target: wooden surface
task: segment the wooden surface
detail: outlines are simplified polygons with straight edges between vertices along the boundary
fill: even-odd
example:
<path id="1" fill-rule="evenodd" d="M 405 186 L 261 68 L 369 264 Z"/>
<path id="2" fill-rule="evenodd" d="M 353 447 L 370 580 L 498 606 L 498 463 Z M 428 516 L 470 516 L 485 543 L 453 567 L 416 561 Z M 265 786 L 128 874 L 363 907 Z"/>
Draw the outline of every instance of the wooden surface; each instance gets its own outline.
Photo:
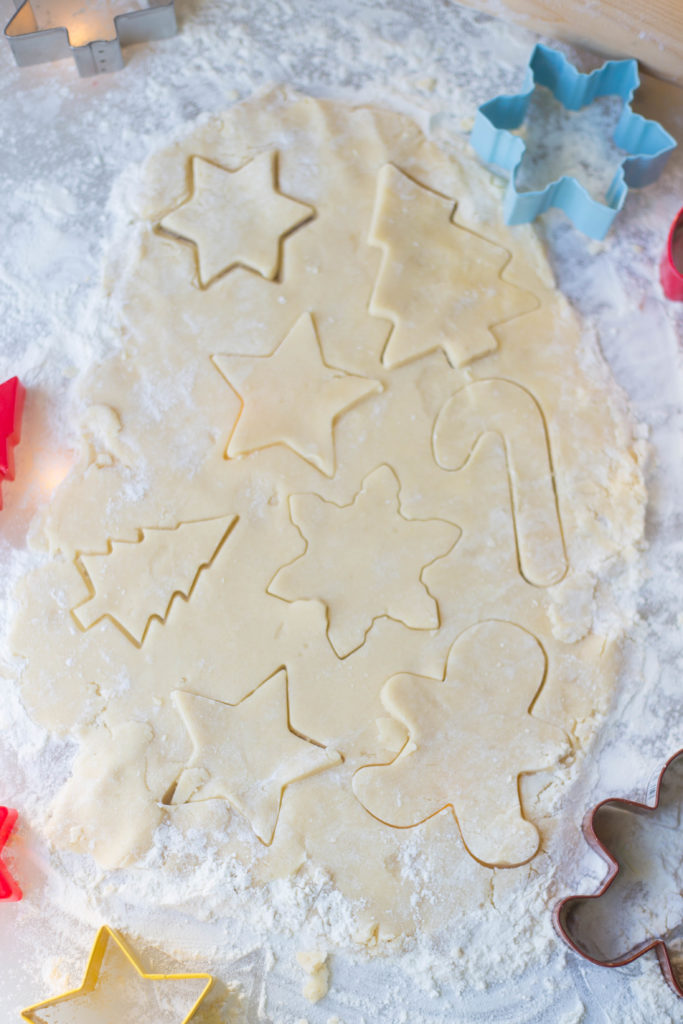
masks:
<path id="1" fill-rule="evenodd" d="M 457 0 L 462 3 L 503 19 L 507 18 L 539 33 L 585 46 L 609 57 L 635 57 L 651 74 L 683 84 L 683 0 Z"/>
<path id="2" fill-rule="evenodd" d="M 651 76 L 646 73 L 640 73 L 641 84 L 634 97 L 633 108 L 637 113 L 660 122 L 665 129 L 677 140 L 679 148 L 670 156 L 670 161 L 683 162 L 683 88 L 666 81 Z M 683 205 L 683 195 L 681 195 L 679 205 Z"/>

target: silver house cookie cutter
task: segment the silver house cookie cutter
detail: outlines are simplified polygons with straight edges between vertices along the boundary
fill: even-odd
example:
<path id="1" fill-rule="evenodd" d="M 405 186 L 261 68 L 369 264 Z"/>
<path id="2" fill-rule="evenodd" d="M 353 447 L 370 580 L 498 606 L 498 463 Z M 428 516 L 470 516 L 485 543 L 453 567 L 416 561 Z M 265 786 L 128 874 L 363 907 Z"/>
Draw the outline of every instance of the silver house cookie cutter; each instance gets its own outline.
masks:
<path id="1" fill-rule="evenodd" d="M 5 38 L 9 41 L 16 63 L 20 66 L 49 62 L 73 56 L 80 76 L 85 77 L 121 69 L 124 65 L 121 47 L 170 37 L 176 33 L 175 0 L 148 0 L 148 6 L 117 15 L 113 19 L 113 37 L 93 40 L 79 45 L 72 44 L 68 27 L 75 28 L 77 23 L 73 13 L 73 0 L 15 0 L 17 10 L 4 29 Z M 56 27 L 40 29 L 41 14 L 49 12 L 50 24 Z"/>

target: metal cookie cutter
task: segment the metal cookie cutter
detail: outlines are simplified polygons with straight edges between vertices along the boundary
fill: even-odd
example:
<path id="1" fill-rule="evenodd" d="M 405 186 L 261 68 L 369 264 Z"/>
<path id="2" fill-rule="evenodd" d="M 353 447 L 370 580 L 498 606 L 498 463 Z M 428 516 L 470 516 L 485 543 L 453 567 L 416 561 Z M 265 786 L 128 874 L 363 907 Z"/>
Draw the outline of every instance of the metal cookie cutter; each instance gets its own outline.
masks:
<path id="1" fill-rule="evenodd" d="M 576 912 L 590 901 L 596 901 L 605 894 L 620 873 L 622 866 L 609 850 L 600 835 L 599 819 L 601 810 L 609 805 L 649 817 L 659 807 L 663 782 L 666 774 L 678 759 L 682 759 L 677 768 L 683 775 L 683 750 L 680 750 L 669 759 L 648 790 L 646 804 L 624 799 L 607 799 L 596 805 L 586 816 L 582 826 L 587 842 L 606 862 L 609 869 L 605 882 L 596 893 L 585 896 L 570 896 L 561 901 L 554 909 L 553 921 L 560 936 L 573 950 L 592 963 L 603 967 L 618 967 L 627 965 L 651 950 L 655 950 L 665 979 L 677 995 L 683 997 L 683 975 L 680 964 L 675 968 L 667 942 L 666 935 L 650 936 L 615 958 L 602 958 L 587 948 L 588 943 L 579 939 L 577 932 Z M 683 825 L 676 829 L 680 836 Z"/>
<path id="2" fill-rule="evenodd" d="M 47 62 L 73 56 L 79 73 L 83 77 L 119 70 L 123 67 L 122 46 L 170 37 L 176 33 L 175 0 L 148 0 L 148 7 L 120 14 L 113 18 L 113 37 L 91 41 L 81 44 L 72 44 L 69 32 L 85 22 L 87 14 L 87 4 L 76 15 L 73 0 L 15 0 L 17 10 L 4 29 L 4 34 L 10 44 L 16 63 L 23 66 Z M 49 12 L 51 24 L 61 26 L 40 29 L 41 12 Z"/>
<path id="3" fill-rule="evenodd" d="M 673 221 L 668 237 L 666 248 L 660 264 L 660 279 L 665 296 L 672 300 L 683 301 L 683 207 Z"/>
<path id="4" fill-rule="evenodd" d="M 629 187 L 644 187 L 657 178 L 676 142 L 657 122 L 645 119 L 631 110 L 632 97 L 640 84 L 636 60 L 609 61 L 589 74 L 579 73 L 561 53 L 538 43 L 532 53 L 523 89 L 519 94 L 498 96 L 479 108 L 470 138 L 472 146 L 484 162 L 496 165 L 510 172 L 503 208 L 506 224 L 528 223 L 551 207 L 560 207 L 582 232 L 595 239 L 604 238 L 616 215 L 623 206 Z M 512 132 L 523 124 L 535 86 L 546 86 L 567 110 L 579 110 L 603 96 L 618 95 L 623 101 L 623 109 L 613 136 L 615 144 L 629 153 L 619 166 L 607 192 L 605 204 L 595 200 L 575 177 L 563 176 L 538 191 L 518 192 L 515 183 L 516 174 L 526 148 L 524 141 Z"/>
<path id="5" fill-rule="evenodd" d="M 15 902 L 22 899 L 22 891 L 0 858 L 0 902 Z M 0 853 L 6 844 L 17 820 L 17 810 L 5 807 L 0 807 Z"/>

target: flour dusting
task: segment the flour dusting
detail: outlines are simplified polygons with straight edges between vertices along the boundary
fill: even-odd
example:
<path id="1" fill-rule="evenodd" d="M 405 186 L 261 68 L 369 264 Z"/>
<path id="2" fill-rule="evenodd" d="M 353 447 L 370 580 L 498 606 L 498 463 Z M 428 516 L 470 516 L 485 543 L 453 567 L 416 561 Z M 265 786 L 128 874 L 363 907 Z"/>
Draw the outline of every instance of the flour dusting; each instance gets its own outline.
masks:
<path id="1" fill-rule="evenodd" d="M 591 967 L 568 953 L 552 930 L 547 891 L 530 883 L 527 916 L 516 913 L 505 870 L 492 871 L 489 899 L 462 923 L 457 944 L 446 934 L 401 942 L 362 923 L 362 909 L 342 899 L 329 878 L 307 871 L 261 888 L 241 864 L 214 860 L 210 839 L 198 831 L 188 844 L 179 830 L 164 826 L 140 871 L 101 872 L 87 856 L 56 854 L 39 840 L 50 800 L 70 773 L 76 744 L 33 725 L 17 696 L 7 637 L 16 583 L 45 557 L 26 543 L 51 495 L 77 457 L 78 374 L 117 348 L 121 336 L 102 306 L 99 279 L 103 247 L 127 234 L 136 163 L 197 116 L 207 117 L 269 83 L 285 81 L 315 95 L 339 96 L 410 111 L 442 146 L 465 132 L 480 102 L 519 87 L 534 39 L 530 34 L 449 4 L 399 0 L 388 7 L 357 0 L 323 6 L 314 19 L 304 2 L 194 0 L 181 6 L 181 33 L 173 40 L 129 49 L 124 72 L 80 81 L 69 62 L 17 70 L 4 48 L 0 82 L 17 107 L 4 120 L 5 152 L 0 181 L 9 201 L 0 212 L 6 255 L 0 274 L 0 380 L 17 373 L 29 389 L 22 443 L 16 453 L 17 481 L 3 484 L 4 511 L 0 513 L 0 669 L 3 675 L 3 801 L 11 796 L 22 815 L 6 859 L 26 892 L 0 942 L 6 972 L 0 1006 L 8 1018 L 38 999 L 80 984 L 95 928 L 104 921 L 122 930 L 132 947 L 163 968 L 161 950 L 171 957 L 171 969 L 212 970 L 234 980 L 240 995 L 228 1006 L 236 1020 L 312 1023 L 454 1024 L 486 1019 L 506 1024 L 605 1024 L 604 1006 L 616 1021 L 675 1021 L 681 1011 L 651 955 L 623 973 Z M 577 308 L 586 327 L 586 355 L 602 373 L 590 335 L 593 331 L 638 420 L 648 426 L 650 507 L 644 582 L 635 558 L 632 578 L 622 581 L 627 604 L 613 611 L 632 623 L 623 657 L 622 680 L 611 714 L 561 811 L 563 824 L 542 856 L 556 865 L 554 896 L 594 891 L 604 878 L 604 863 L 587 849 L 579 829 L 585 808 L 610 795 L 643 798 L 649 777 L 683 742 L 680 712 L 681 634 L 680 362 L 677 347 L 683 334 L 681 310 L 661 298 L 655 269 L 683 187 L 683 166 L 677 156 L 659 184 L 630 196 L 611 234 L 599 247 L 587 242 L 558 213 L 547 214 L 542 227 L 560 286 Z M 296 952 L 324 947 L 326 938 L 344 951 L 330 959 L 330 993 L 315 1005 L 303 997 Z M 241 909 L 238 922 L 206 911 L 201 894 L 223 889 Z M 402 868 L 430 892 L 437 886 L 415 849 L 407 848 Z M 162 867 L 168 856 L 188 863 L 187 881 L 170 885 Z M 117 431 L 94 424 L 102 453 Z M 148 482 L 131 474 L 128 498 L 142 493 Z M 566 597 L 589 612 L 588 591 Z M 111 185 L 123 173 L 110 204 Z"/>

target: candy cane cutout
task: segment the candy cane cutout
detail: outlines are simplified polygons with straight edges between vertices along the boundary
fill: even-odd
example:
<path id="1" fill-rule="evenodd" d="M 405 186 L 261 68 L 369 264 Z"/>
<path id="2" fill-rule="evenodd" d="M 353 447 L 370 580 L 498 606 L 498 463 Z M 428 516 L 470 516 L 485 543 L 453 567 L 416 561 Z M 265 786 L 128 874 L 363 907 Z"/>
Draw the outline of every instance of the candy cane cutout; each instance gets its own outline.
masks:
<path id="1" fill-rule="evenodd" d="M 457 470 L 463 467 L 481 436 L 492 431 L 499 435 L 504 444 L 512 504 L 514 529 L 520 573 L 531 585 L 543 587 L 558 583 L 566 573 L 568 567 L 555 489 L 551 454 L 544 416 L 538 403 L 531 393 L 518 384 L 503 379 L 486 379 L 472 382 L 451 396 L 439 411 L 433 433 L 434 454 L 438 465 L 447 470 Z"/>

